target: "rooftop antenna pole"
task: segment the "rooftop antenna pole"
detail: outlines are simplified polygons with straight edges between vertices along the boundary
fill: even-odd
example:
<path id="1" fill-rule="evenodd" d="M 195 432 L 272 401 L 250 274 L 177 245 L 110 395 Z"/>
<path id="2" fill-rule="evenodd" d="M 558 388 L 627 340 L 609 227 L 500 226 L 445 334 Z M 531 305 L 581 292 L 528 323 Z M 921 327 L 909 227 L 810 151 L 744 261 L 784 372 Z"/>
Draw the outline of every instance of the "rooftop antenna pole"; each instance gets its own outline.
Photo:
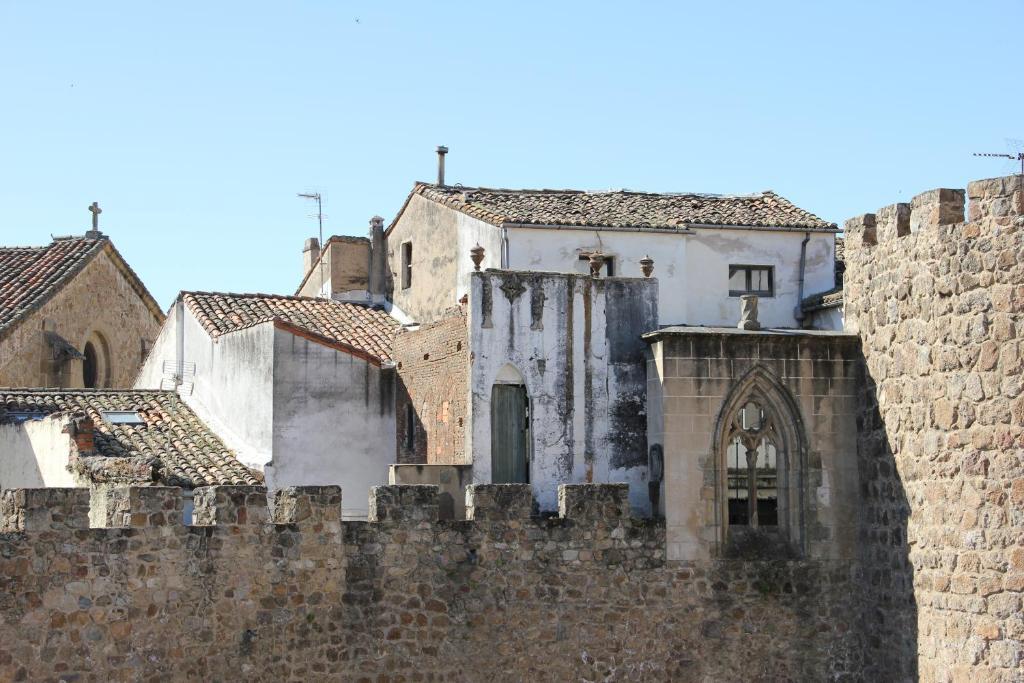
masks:
<path id="1" fill-rule="evenodd" d="M 1019 152 L 1015 154 L 997 153 L 975 153 L 972 155 L 978 157 L 1003 158 L 1015 161 L 1020 161 L 1021 165 L 1021 170 L 1020 175 L 1024 178 L 1024 152 Z"/>
<path id="2" fill-rule="evenodd" d="M 317 210 L 316 217 L 318 221 L 318 227 L 319 229 L 318 236 L 320 247 L 320 252 L 318 257 L 321 282 L 320 281 L 321 292 L 324 284 L 323 273 L 323 258 L 325 246 L 323 242 L 323 225 L 322 198 L 321 193 L 316 192 L 312 193 L 299 193 L 296 195 L 300 198 L 315 200 L 317 204 Z"/>

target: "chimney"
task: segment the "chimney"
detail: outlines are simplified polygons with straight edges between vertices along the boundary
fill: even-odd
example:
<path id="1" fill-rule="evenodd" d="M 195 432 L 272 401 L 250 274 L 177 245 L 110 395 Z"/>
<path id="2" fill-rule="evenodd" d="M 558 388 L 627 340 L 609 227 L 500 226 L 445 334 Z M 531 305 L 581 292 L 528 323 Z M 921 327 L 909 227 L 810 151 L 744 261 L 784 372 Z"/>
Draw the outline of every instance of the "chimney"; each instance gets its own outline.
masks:
<path id="1" fill-rule="evenodd" d="M 386 249 L 384 233 L 384 219 L 380 216 L 373 216 L 370 221 L 370 232 L 371 244 L 370 257 L 369 290 L 373 303 L 383 303 L 386 292 L 386 282 L 387 268 Z"/>
<path id="2" fill-rule="evenodd" d="M 437 183 L 440 187 L 445 185 L 445 156 L 449 151 L 446 146 L 437 146 L 438 162 L 438 178 Z"/>
<path id="3" fill-rule="evenodd" d="M 94 434 L 94 423 L 86 414 L 78 414 L 73 417 L 65 428 L 65 433 L 69 433 L 73 440 L 78 453 L 84 455 L 89 455 L 95 453 Z"/>
<path id="4" fill-rule="evenodd" d="M 320 255 L 320 245 L 317 237 L 310 237 L 305 242 L 303 252 L 303 277 L 309 274 L 314 265 L 317 261 Z"/>

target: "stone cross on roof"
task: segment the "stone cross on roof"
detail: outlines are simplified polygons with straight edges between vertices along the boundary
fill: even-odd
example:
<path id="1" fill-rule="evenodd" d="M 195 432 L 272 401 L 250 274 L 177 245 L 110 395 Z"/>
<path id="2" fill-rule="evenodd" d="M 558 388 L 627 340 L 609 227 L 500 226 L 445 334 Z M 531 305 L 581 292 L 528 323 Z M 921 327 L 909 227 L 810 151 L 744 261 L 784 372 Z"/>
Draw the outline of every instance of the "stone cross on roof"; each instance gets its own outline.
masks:
<path id="1" fill-rule="evenodd" d="M 91 231 L 87 232 L 86 236 L 93 238 L 97 237 L 102 234 L 99 230 L 98 225 L 99 215 L 102 211 L 97 202 L 94 201 L 87 209 L 92 213 L 92 227 Z"/>

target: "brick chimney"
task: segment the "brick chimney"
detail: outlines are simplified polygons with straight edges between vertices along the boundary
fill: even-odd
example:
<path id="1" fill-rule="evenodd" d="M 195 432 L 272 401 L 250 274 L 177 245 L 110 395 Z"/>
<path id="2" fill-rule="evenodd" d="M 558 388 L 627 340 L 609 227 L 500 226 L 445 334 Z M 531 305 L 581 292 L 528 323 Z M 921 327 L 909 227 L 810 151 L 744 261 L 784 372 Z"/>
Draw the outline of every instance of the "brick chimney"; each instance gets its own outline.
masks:
<path id="1" fill-rule="evenodd" d="M 94 423 L 87 415 L 81 414 L 72 418 L 64 431 L 69 434 L 74 442 L 78 454 L 82 455 L 93 454 L 95 451 L 94 436 Z"/>
<path id="2" fill-rule="evenodd" d="M 316 237 L 309 237 L 305 242 L 303 252 L 303 279 L 309 274 L 320 255 L 320 251 L 321 247 Z"/>

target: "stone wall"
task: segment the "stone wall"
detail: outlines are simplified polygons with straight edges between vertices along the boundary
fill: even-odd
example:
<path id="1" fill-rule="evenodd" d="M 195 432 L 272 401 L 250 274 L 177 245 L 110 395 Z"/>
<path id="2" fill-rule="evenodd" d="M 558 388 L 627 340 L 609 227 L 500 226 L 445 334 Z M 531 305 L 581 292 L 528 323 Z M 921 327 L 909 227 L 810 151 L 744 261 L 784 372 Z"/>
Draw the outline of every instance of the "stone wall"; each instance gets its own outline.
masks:
<path id="1" fill-rule="evenodd" d="M 964 191 L 940 189 L 847 221 L 845 292 L 847 325 L 860 332 L 867 368 L 859 442 L 862 500 L 862 557 L 865 568 L 866 621 L 872 631 L 866 676 L 890 680 L 1020 681 L 1024 655 L 1024 375 L 1021 371 L 1024 331 L 1024 178 L 1010 177 L 972 182 L 967 189 L 970 222 L 964 223 Z"/>
<path id="2" fill-rule="evenodd" d="M 55 332 L 81 352 L 89 340 L 106 349 L 96 349 L 108 359 L 99 386 L 115 388 L 130 387 L 149 347 L 157 337 L 163 318 L 155 303 L 140 295 L 112 246 L 108 245 L 49 300 L 32 313 L 0 340 L 0 386 L 49 386 L 82 387 L 82 364 L 80 360 L 67 361 L 62 370 L 52 367 L 52 350 L 44 337 L 44 330 Z"/>
<path id="3" fill-rule="evenodd" d="M 397 336 L 394 347 L 399 383 L 396 403 L 397 463 L 468 464 L 465 448 L 465 423 L 469 390 L 470 361 L 465 312 L 456 308 L 448 317 L 414 331 L 403 330 Z"/>
<path id="4" fill-rule="evenodd" d="M 464 680 L 468 681 L 661 680 L 856 680 L 861 664 L 861 636 L 855 629 L 852 581 L 858 568 L 850 564 L 800 561 L 665 564 L 663 526 L 629 518 L 625 486 L 566 485 L 559 491 L 559 517 L 532 519 L 530 487 L 479 485 L 468 489 L 467 521 L 438 522 L 437 492 L 433 487 L 378 486 L 371 495 L 369 522 L 340 522 L 341 494 L 336 487 L 292 488 L 278 491 L 272 519 L 263 490 L 249 487 L 196 490 L 194 520 L 210 526 L 182 526 L 180 490 L 155 487 L 134 490 L 116 528 L 87 529 L 87 498 L 75 488 L 11 492 L 0 503 L 8 533 L 0 535 L 0 680 L 168 680 L 337 681 Z"/>

